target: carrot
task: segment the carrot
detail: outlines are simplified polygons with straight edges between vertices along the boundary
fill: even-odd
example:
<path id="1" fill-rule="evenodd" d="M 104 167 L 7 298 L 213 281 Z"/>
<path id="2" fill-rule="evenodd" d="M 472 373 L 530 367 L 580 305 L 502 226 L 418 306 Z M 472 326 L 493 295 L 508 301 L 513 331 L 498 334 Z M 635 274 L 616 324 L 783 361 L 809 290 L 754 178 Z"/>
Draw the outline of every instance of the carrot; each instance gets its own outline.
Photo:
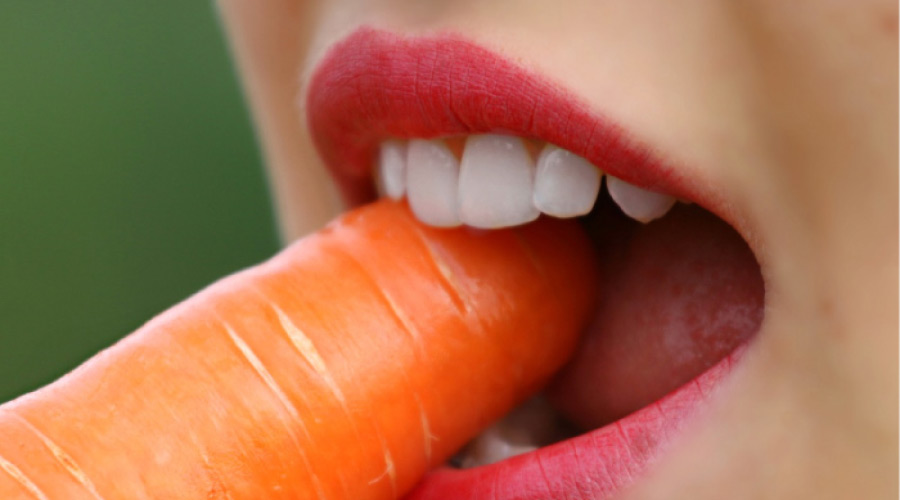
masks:
<path id="1" fill-rule="evenodd" d="M 442 463 L 473 435 L 539 388 L 571 352 L 593 300 L 595 283 L 591 252 L 585 237 L 572 222 L 542 221 L 523 228 L 478 234 L 465 229 L 439 230 L 419 226 L 403 204 L 380 202 L 347 214 L 264 263 L 224 279 L 164 313 L 53 384 L 0 407 L 0 499 L 16 499 L 394 499 L 407 492 L 428 469 Z"/>

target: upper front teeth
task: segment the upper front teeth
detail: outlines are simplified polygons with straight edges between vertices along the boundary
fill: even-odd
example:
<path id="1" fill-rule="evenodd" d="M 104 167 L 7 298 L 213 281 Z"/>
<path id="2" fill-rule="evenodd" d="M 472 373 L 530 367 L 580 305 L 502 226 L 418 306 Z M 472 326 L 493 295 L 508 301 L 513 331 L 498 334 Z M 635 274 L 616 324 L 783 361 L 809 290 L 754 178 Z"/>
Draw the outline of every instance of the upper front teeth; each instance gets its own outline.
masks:
<path id="1" fill-rule="evenodd" d="M 381 145 L 379 161 L 379 183 L 380 187 L 386 195 L 393 199 L 401 199 L 405 193 L 406 184 L 407 148 L 403 143 L 395 140 L 388 140 Z"/>
<path id="2" fill-rule="evenodd" d="M 496 228 L 520 225 L 536 219 L 541 212 L 557 217 L 573 217 L 587 214 L 596 202 L 603 173 L 583 158 L 551 144 L 546 144 L 535 162 L 522 140 L 518 137 L 494 134 L 468 136 L 459 161 L 443 140 L 412 139 L 407 144 L 396 140 L 385 141 L 381 146 L 378 165 L 378 185 L 382 193 L 394 199 L 401 199 L 405 192 L 415 216 L 427 224 L 440 227 L 451 227 L 463 224 L 479 228 Z M 675 202 L 674 197 L 648 191 L 607 175 L 607 184 L 611 197 L 628 216 L 646 223 L 665 214 Z"/>
<path id="3" fill-rule="evenodd" d="M 587 214 L 593 207 L 599 192 L 602 173 L 585 159 L 560 148 L 548 144 L 539 155 L 533 199 L 534 204 L 541 212 L 558 217 L 572 217 Z"/>
<path id="4" fill-rule="evenodd" d="M 487 134 L 471 136 L 467 139 L 461 161 L 458 193 L 460 216 L 463 223 L 478 228 L 496 228 L 520 225 L 536 219 L 541 213 L 532 203 L 532 197 L 535 173 L 535 165 L 520 138 L 511 136 Z"/>
<path id="5" fill-rule="evenodd" d="M 410 140 L 407 158 L 407 187 L 409 203 L 413 212 L 423 223 L 438 227 L 453 227 L 461 224 L 458 207 L 459 161 L 442 141 Z"/>

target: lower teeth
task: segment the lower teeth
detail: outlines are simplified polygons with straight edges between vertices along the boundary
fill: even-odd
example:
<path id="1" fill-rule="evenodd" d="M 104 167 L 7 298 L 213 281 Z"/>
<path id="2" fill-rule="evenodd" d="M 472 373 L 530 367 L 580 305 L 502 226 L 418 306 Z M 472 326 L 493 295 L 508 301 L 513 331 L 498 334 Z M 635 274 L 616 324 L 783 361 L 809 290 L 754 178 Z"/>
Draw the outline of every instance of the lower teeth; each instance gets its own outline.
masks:
<path id="1" fill-rule="evenodd" d="M 542 396 L 536 396 L 515 409 L 472 440 L 449 463 L 459 468 L 470 468 L 493 463 L 566 439 L 574 434 L 572 429 Z"/>

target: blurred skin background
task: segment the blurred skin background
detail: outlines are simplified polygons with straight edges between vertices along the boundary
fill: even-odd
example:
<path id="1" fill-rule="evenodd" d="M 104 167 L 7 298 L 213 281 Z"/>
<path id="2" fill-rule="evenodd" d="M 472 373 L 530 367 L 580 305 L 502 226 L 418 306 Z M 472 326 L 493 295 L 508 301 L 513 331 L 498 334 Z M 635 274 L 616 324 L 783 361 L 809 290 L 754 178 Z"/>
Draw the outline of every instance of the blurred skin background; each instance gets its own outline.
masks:
<path id="1" fill-rule="evenodd" d="M 85 0 L 71 4 L 51 2 L 0 2 L 0 403 L 52 381 L 174 303 L 221 276 L 268 257 L 278 246 L 263 170 L 213 4 L 205 2 L 168 3 Z"/>

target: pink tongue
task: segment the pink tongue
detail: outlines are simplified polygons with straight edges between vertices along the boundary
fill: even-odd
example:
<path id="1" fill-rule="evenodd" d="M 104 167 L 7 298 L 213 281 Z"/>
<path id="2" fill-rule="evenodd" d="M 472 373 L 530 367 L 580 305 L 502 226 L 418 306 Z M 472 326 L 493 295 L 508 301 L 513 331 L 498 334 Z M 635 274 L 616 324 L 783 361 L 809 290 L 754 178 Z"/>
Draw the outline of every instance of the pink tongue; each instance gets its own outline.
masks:
<path id="1" fill-rule="evenodd" d="M 547 393 L 557 408 L 577 425 L 587 429 L 600 427 L 652 402 L 687 382 L 721 359 L 758 330 L 762 317 L 764 290 L 759 267 L 747 245 L 735 231 L 715 216 L 695 206 L 678 205 L 664 218 L 642 226 L 605 207 L 592 220 L 600 243 L 603 290 L 596 317 L 575 357 L 559 375 Z"/>

